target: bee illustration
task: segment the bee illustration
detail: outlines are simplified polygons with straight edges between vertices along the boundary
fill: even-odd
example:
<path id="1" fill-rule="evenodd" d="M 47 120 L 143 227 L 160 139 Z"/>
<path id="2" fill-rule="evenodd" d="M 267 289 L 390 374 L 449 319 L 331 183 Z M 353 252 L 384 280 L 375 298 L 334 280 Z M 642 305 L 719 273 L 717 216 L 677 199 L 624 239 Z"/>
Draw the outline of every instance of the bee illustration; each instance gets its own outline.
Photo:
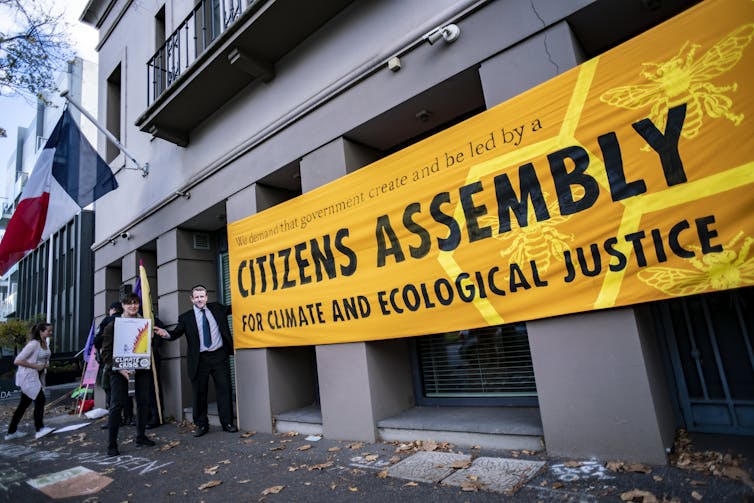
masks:
<path id="1" fill-rule="evenodd" d="M 754 35 L 754 23 L 744 25 L 733 31 L 720 40 L 696 60 L 696 54 L 701 45 L 687 41 L 673 58 L 663 63 L 643 63 L 644 70 L 639 74 L 652 83 L 622 86 L 607 91 L 599 98 L 606 104 L 631 110 L 641 109 L 651 106 L 649 117 L 654 124 L 665 124 L 669 108 L 684 103 L 688 104 L 683 136 L 688 139 L 694 138 L 701 129 L 705 113 L 712 119 L 724 117 L 738 126 L 744 118 L 744 114 L 736 114 L 731 111 L 733 100 L 724 93 L 737 91 L 737 83 L 719 87 L 708 81 L 713 78 L 719 76 L 728 71 L 738 63 L 742 57 L 744 48 L 749 45 Z"/>
<path id="2" fill-rule="evenodd" d="M 553 259 L 562 261 L 564 252 L 570 250 L 569 244 L 575 237 L 571 234 L 566 234 L 558 230 L 557 226 L 571 218 L 560 215 L 557 201 L 552 201 L 547 207 L 551 218 L 540 222 L 537 221 L 533 206 L 528 206 L 528 225 L 524 227 L 514 228 L 507 232 L 495 235 L 494 238 L 506 243 L 511 243 L 508 247 L 500 251 L 500 255 L 508 258 L 509 265 L 515 263 L 524 263 L 534 259 L 540 272 L 544 272 L 549 269 Z M 491 224 L 498 222 L 496 217 L 483 217 L 480 221 Z M 550 198 L 546 191 L 543 195 L 546 200 Z"/>
<path id="3" fill-rule="evenodd" d="M 638 276 L 641 281 L 648 285 L 657 289 L 670 296 L 681 296 L 697 294 L 709 290 L 726 290 L 748 285 L 754 283 L 754 257 L 749 258 L 749 252 L 754 241 L 753 237 L 746 237 L 737 251 L 733 248 L 744 234 L 740 232 L 725 246 L 723 251 L 694 257 L 688 261 L 695 269 L 683 269 L 667 267 L 652 267 L 639 272 Z M 699 255 L 702 249 L 697 246 L 692 247 Z"/>

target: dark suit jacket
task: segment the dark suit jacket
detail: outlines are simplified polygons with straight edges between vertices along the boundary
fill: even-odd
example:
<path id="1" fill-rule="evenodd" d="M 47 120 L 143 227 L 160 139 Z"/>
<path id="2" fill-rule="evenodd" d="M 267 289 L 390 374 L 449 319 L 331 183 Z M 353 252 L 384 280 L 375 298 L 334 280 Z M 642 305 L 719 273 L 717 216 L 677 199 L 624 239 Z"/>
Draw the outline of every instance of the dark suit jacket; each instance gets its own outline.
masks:
<path id="1" fill-rule="evenodd" d="M 174 340 L 185 334 L 187 342 L 187 366 L 189 378 L 194 380 L 198 368 L 200 348 L 200 338 L 199 329 L 197 325 L 193 308 L 179 315 L 177 325 L 173 330 L 169 330 L 170 337 L 169 340 Z M 228 356 L 233 355 L 233 341 L 227 317 L 231 312 L 230 306 L 225 306 L 218 303 L 212 302 L 206 305 L 212 314 L 218 326 L 223 342 L 223 348 Z"/>

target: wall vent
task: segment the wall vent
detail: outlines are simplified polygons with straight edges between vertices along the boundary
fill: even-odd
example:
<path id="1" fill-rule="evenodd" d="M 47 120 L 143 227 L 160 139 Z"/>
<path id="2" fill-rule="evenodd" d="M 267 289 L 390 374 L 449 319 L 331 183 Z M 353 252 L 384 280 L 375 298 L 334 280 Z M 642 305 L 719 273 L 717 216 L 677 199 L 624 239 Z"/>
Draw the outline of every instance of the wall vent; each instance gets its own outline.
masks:
<path id="1" fill-rule="evenodd" d="M 203 233 L 193 233 L 193 248 L 197 250 L 210 250 L 210 238 L 209 234 Z"/>

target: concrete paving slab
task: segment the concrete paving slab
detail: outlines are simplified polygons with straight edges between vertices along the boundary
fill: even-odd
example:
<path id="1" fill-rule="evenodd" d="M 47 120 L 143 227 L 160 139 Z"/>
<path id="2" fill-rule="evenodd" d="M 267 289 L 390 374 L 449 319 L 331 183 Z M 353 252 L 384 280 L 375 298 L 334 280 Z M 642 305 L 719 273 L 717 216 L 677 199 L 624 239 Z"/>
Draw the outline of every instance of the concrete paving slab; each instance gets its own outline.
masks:
<path id="1" fill-rule="evenodd" d="M 444 485 L 463 487 L 469 485 L 488 491 L 503 493 L 510 493 L 514 492 L 532 478 L 545 466 L 546 462 L 504 458 L 481 457 L 474 460 L 470 467 L 457 470 L 441 482 Z"/>
<path id="2" fill-rule="evenodd" d="M 420 451 L 397 463 L 388 469 L 388 475 L 392 477 L 419 482 L 434 483 L 438 483 L 452 473 L 454 469 L 452 465 L 460 465 L 471 462 L 471 456 L 462 454 L 438 452 Z"/>

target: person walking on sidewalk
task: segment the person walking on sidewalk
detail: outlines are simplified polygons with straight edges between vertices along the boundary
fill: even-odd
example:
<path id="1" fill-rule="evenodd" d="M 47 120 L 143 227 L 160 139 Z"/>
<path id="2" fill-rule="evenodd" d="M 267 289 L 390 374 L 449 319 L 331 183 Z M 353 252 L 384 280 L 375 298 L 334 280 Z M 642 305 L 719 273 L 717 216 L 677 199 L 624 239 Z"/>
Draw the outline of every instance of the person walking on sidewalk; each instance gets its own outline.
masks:
<path id="1" fill-rule="evenodd" d="M 36 432 L 35 438 L 38 439 L 52 432 L 52 428 L 44 426 L 43 420 L 45 401 L 44 387 L 46 370 L 49 366 L 51 351 L 48 344 L 53 332 L 51 323 L 39 323 L 32 326 L 29 336 L 29 341 L 14 360 L 14 364 L 18 366 L 15 383 L 21 388 L 21 396 L 19 404 L 14 413 L 5 436 L 5 441 L 23 437 L 27 433 L 17 430 L 18 426 L 28 406 L 34 401 L 34 411 L 33 415 Z"/>
<path id="2" fill-rule="evenodd" d="M 109 405 L 108 430 L 108 444 L 107 453 L 109 457 L 119 455 L 118 442 L 118 432 L 121 425 L 121 414 L 129 399 L 128 392 L 128 386 L 129 372 L 125 370 L 111 370 L 110 375 L 111 401 Z M 143 446 L 154 446 L 155 442 L 146 436 L 145 432 L 149 413 L 149 406 L 150 388 L 154 386 L 151 369 L 136 369 L 134 373 L 136 408 L 136 433 L 135 444 Z M 104 365 L 112 369 L 115 323 L 115 319 L 104 328 L 102 343 L 101 356 Z M 124 311 L 121 317 L 126 318 L 137 318 L 140 305 L 140 297 L 134 293 L 129 293 L 121 301 Z"/>
<path id="3" fill-rule="evenodd" d="M 227 318 L 231 311 L 231 307 L 216 303 L 208 303 L 207 289 L 202 285 L 197 285 L 192 288 L 191 300 L 194 307 L 178 316 L 177 324 L 173 330 L 168 331 L 156 326 L 154 332 L 165 339 L 174 340 L 185 334 L 187 342 L 187 368 L 193 391 L 193 420 L 196 427 L 193 437 L 200 437 L 209 432 L 208 407 L 208 394 L 209 376 L 213 378 L 216 393 L 218 413 L 223 431 L 234 433 L 238 431 L 233 420 L 232 397 L 229 357 L 234 352 L 233 341 Z"/>

